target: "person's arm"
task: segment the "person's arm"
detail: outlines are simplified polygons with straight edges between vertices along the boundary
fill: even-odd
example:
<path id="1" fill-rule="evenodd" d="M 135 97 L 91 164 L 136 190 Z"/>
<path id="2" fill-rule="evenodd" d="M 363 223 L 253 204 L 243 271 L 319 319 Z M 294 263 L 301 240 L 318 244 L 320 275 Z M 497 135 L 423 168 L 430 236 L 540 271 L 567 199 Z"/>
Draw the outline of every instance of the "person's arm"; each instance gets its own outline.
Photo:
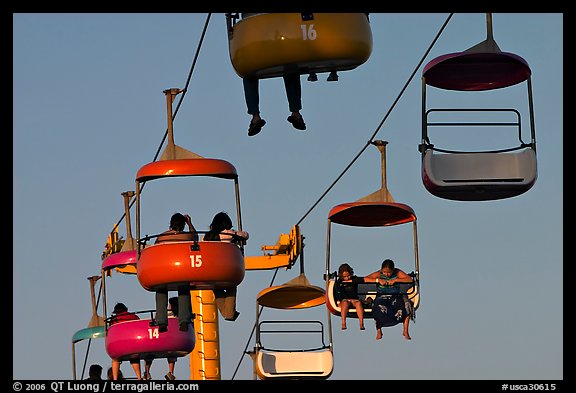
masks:
<path id="1" fill-rule="evenodd" d="M 193 224 L 192 223 L 191 217 L 187 214 L 184 215 L 184 216 L 190 232 L 193 234 L 193 240 L 197 242 L 198 240 L 198 235 L 196 230 Z"/>
<path id="2" fill-rule="evenodd" d="M 380 275 L 380 271 L 378 270 L 364 277 L 365 282 L 369 283 L 370 282 L 378 282 L 378 279 Z"/>
<path id="3" fill-rule="evenodd" d="M 244 231 L 236 231 L 232 229 L 226 229 L 221 232 L 221 234 L 224 234 L 231 239 L 227 239 L 225 240 L 236 244 L 245 244 L 245 242 L 249 237 L 249 236 L 248 232 Z"/>
<path id="4" fill-rule="evenodd" d="M 411 283 L 413 282 L 412 277 L 407 274 L 400 269 L 397 269 L 397 278 L 389 280 L 388 281 L 388 285 L 392 285 L 396 283 Z"/>
<path id="5" fill-rule="evenodd" d="M 249 239 L 249 235 L 248 232 L 244 231 L 236 231 L 235 234 L 240 237 L 244 240 L 248 240 Z"/>

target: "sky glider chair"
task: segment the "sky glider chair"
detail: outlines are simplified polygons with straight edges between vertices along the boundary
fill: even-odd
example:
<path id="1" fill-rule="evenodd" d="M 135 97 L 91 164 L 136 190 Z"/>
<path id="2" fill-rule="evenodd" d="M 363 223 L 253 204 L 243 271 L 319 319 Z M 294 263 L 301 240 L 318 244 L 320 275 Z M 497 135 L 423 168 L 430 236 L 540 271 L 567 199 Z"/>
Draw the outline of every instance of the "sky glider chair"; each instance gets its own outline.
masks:
<path id="1" fill-rule="evenodd" d="M 154 319 L 154 310 L 134 311 L 142 319 L 122 322 L 110 325 L 111 317 L 106 319 L 106 338 L 105 345 L 106 351 L 111 358 L 123 361 L 131 359 L 149 359 L 187 356 L 195 347 L 195 330 L 191 327 L 185 332 L 179 330 L 178 318 L 172 317 L 168 318 L 168 331 L 160 334 L 156 325 L 152 323 Z M 137 254 L 135 249 L 111 254 L 102 263 L 102 273 L 104 293 L 104 302 L 106 306 L 106 286 L 105 281 L 107 276 L 111 276 L 114 270 L 123 274 L 135 274 L 133 270 L 126 267 L 135 267 L 137 263 Z"/>
<path id="2" fill-rule="evenodd" d="M 262 346 L 258 347 L 255 359 L 256 373 L 260 379 L 295 379 L 299 380 L 310 379 L 326 379 L 330 377 L 333 371 L 333 354 L 323 342 L 321 347 L 298 350 L 274 349 Z M 320 335 L 323 341 L 323 324 L 319 321 L 298 321 L 288 320 L 286 321 L 263 321 L 258 324 L 258 334 L 261 340 L 263 334 L 291 335 L 296 336 L 303 334 L 315 334 Z M 272 325 L 280 326 L 280 331 Z M 299 331 L 296 327 L 301 326 Z"/>
<path id="3" fill-rule="evenodd" d="M 237 229 L 242 231 L 242 223 L 238 176 L 236 169 L 232 164 L 224 160 L 204 157 L 178 146 L 174 143 L 172 106 L 174 98 L 184 90 L 174 88 L 165 90 L 168 126 L 167 145 L 159 160 L 146 164 L 138 170 L 136 177 L 136 224 L 138 280 L 143 288 L 149 291 L 164 289 L 175 291 L 184 284 L 190 286 L 192 308 L 195 315 L 194 329 L 197 333 L 197 339 L 193 350 L 190 355 L 190 365 L 191 379 L 204 380 L 219 380 L 221 376 L 218 319 L 219 313 L 216 306 L 214 290 L 236 287 L 243 281 L 245 273 L 244 250 L 244 242 L 236 244 L 217 241 L 204 241 L 188 232 L 168 237 L 161 235 L 141 236 L 142 190 L 146 182 L 160 179 L 191 178 L 206 177 L 212 179 L 222 179 L 232 181 L 234 185 Z M 206 231 L 196 231 L 200 234 Z"/>
<path id="4" fill-rule="evenodd" d="M 422 180 L 425 187 L 430 193 L 438 197 L 451 200 L 472 201 L 497 200 L 517 196 L 529 190 L 535 183 L 537 176 L 535 131 L 531 77 L 531 70 L 527 62 L 521 57 L 515 54 L 501 51 L 493 38 L 492 31 L 491 14 L 487 14 L 487 39 L 463 52 L 445 54 L 434 59 L 425 66 L 422 77 L 422 140 L 419 147 L 422 157 Z M 454 109 L 427 109 L 427 86 L 451 91 L 470 92 L 492 91 L 518 85 L 523 82 L 527 84 L 530 142 L 523 141 L 521 116 L 519 110 L 506 108 Z M 433 143 L 428 131 L 432 127 L 441 130 L 450 130 L 457 126 L 459 130 L 475 129 L 479 134 L 488 135 L 490 130 L 517 129 L 518 141 L 516 146 L 479 151 L 440 148 Z M 477 115 L 481 113 L 486 115 L 481 120 L 475 118 L 471 121 L 461 121 L 463 115 L 468 114 Z M 501 120 L 502 114 L 506 114 L 505 120 Z M 489 114 L 490 120 L 484 120 Z"/>
<path id="5" fill-rule="evenodd" d="M 150 326 L 153 316 L 154 310 L 144 310 L 135 312 L 137 314 L 149 314 L 149 318 L 143 318 L 139 315 L 143 319 L 120 322 L 107 327 L 106 342 L 106 351 L 111 358 L 123 361 L 133 359 L 150 359 L 176 357 L 182 357 L 186 356 L 194 349 L 195 341 L 195 334 L 194 329 L 190 328 L 185 332 L 179 330 L 178 318 L 174 317 L 168 317 L 168 331 L 160 334 L 158 330 L 158 326 Z M 110 322 L 110 317 L 106 322 Z"/>
<path id="6" fill-rule="evenodd" d="M 141 191 L 144 183 L 159 179 L 171 179 L 181 177 L 196 177 L 200 176 L 230 180 L 234 182 L 235 190 L 237 219 L 239 230 L 242 230 L 238 177 L 236 169 L 231 163 L 220 159 L 205 158 L 175 145 L 172 128 L 172 102 L 174 97 L 183 91 L 178 89 L 164 90 L 167 98 L 168 118 L 168 142 L 160 160 L 146 164 L 138 170 L 136 177 L 136 227 L 138 242 L 138 281 L 148 291 L 164 288 L 175 291 L 181 283 L 188 283 L 192 289 L 223 289 L 237 286 L 242 282 L 245 272 L 243 245 L 238 246 L 231 243 L 194 240 L 190 233 L 184 233 L 166 238 L 161 243 L 154 244 L 155 238 L 163 235 L 141 237 Z"/>
<path id="7" fill-rule="evenodd" d="M 382 182 L 382 187 L 373 193 L 354 202 L 345 203 L 334 206 L 328 213 L 326 257 L 326 305 L 330 313 L 336 316 L 341 316 L 341 310 L 335 296 L 335 282 L 337 278 L 337 271 L 332 272 L 331 259 L 331 245 L 332 239 L 331 228 L 332 224 L 356 227 L 385 227 L 413 223 L 413 233 L 414 271 L 409 273 L 413 279 L 413 284 L 399 284 L 401 292 L 405 294 L 412 303 L 416 311 L 420 303 L 420 292 L 419 287 L 420 277 L 419 268 L 416 214 L 410 206 L 395 202 L 386 185 L 386 148 L 387 142 L 378 140 L 371 143 L 377 146 L 381 154 Z M 376 283 L 371 283 L 359 284 L 358 290 L 360 299 L 364 305 L 364 318 L 372 318 L 372 302 L 376 295 Z M 346 317 L 357 318 L 358 316 L 355 308 L 351 306 Z"/>
<path id="8" fill-rule="evenodd" d="M 301 254 L 301 271 L 300 275 L 282 285 L 265 288 L 257 295 L 256 308 L 256 344 L 253 352 L 249 352 L 254 362 L 255 378 L 266 379 L 326 379 L 330 377 L 333 371 L 333 350 L 331 329 L 329 328 L 330 344 L 325 343 L 324 325 L 321 321 L 299 320 L 260 321 L 260 306 L 282 310 L 300 310 L 319 306 L 325 303 L 325 292 L 323 288 L 311 285 L 303 272 L 303 259 Z M 262 339 L 263 335 L 270 335 L 270 342 L 282 343 L 280 348 L 265 344 Z"/>
<path id="9" fill-rule="evenodd" d="M 330 72 L 327 81 L 338 81 L 337 72 L 354 69 L 367 61 L 372 51 L 372 35 L 368 14 L 364 13 L 243 13 L 241 19 L 239 13 L 228 13 L 226 17 L 230 58 L 235 71 L 241 78 L 256 78 L 260 79 L 278 77 L 288 74 L 310 74 L 308 81 L 317 81 L 317 73 Z"/>

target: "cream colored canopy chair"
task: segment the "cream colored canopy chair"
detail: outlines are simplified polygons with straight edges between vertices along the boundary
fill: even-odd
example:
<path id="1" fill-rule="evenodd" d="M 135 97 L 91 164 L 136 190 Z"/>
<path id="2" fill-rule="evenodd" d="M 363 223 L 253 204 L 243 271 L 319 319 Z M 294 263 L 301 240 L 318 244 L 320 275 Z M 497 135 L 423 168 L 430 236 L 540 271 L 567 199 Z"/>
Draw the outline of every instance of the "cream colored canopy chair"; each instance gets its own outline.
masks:
<path id="1" fill-rule="evenodd" d="M 256 345 L 254 350 L 251 354 L 254 362 L 255 378 L 266 379 L 326 379 L 330 377 L 333 371 L 333 359 L 332 334 L 329 330 L 330 344 L 325 344 L 324 324 L 320 321 L 312 320 L 291 320 L 260 321 L 260 306 L 278 309 L 293 313 L 299 310 L 319 306 L 325 303 L 325 290 L 311 284 L 302 272 L 300 275 L 284 284 L 267 288 L 260 292 L 257 297 L 257 316 Z M 263 335 L 271 335 L 270 342 L 282 335 L 280 340 L 284 346 L 280 348 L 273 348 L 273 344 L 264 344 L 262 339 Z M 304 348 L 298 346 L 302 343 L 300 339 L 302 335 L 313 337 L 310 342 L 319 345 Z M 287 347 L 286 339 L 296 345 Z"/>

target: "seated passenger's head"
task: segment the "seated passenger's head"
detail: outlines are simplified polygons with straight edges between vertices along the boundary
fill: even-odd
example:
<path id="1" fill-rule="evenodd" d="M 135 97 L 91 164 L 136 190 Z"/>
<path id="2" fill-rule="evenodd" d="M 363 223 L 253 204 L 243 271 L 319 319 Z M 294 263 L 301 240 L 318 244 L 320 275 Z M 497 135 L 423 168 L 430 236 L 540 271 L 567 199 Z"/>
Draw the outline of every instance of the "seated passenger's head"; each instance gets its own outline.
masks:
<path id="1" fill-rule="evenodd" d="M 184 230 L 186 222 L 186 220 L 185 216 L 180 213 L 176 213 L 172 215 L 170 222 L 170 228 L 171 230 L 180 231 L 180 232 Z"/>
<path id="2" fill-rule="evenodd" d="M 391 259 L 387 259 L 383 261 L 381 267 L 381 273 L 386 276 L 391 276 L 394 271 L 395 266 L 393 261 Z"/>
<path id="3" fill-rule="evenodd" d="M 353 268 L 348 264 L 344 263 L 339 266 L 338 273 L 339 277 L 344 280 L 349 280 L 354 274 Z"/>
<path id="4" fill-rule="evenodd" d="M 128 308 L 122 303 L 117 303 L 114 308 L 113 312 L 114 314 L 118 314 L 123 312 L 127 312 L 128 310 Z"/>
<path id="5" fill-rule="evenodd" d="M 219 232 L 226 229 L 231 229 L 232 227 L 232 223 L 231 219 L 227 213 L 225 212 L 218 212 L 214 217 L 210 226 L 211 229 Z"/>

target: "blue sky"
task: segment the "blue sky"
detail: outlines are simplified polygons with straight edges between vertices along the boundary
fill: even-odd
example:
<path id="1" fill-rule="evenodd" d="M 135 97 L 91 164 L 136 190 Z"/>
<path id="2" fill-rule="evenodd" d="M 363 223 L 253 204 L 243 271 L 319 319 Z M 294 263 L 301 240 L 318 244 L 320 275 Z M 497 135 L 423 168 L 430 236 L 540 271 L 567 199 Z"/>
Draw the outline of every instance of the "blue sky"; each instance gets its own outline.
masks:
<path id="1" fill-rule="evenodd" d="M 13 19 L 13 379 L 72 379 L 71 336 L 91 320 L 91 304 L 87 276 L 98 275 L 107 234 L 124 213 L 121 192 L 135 189 L 135 174 L 142 165 L 152 161 L 167 128 L 164 89 L 185 86 L 207 14 L 141 13 L 15 13 Z M 384 338 L 377 342 L 372 320 L 362 332 L 352 320 L 347 331 L 339 330 L 339 318 L 333 317 L 335 366 L 332 379 L 469 380 L 563 380 L 563 17 L 560 13 L 494 13 L 493 35 L 501 50 L 521 55 L 532 68 L 539 176 L 533 188 L 523 195 L 499 201 L 462 202 L 439 199 L 425 191 L 420 175 L 421 67 L 375 137 L 387 141 L 387 186 L 396 201 L 411 206 L 417 214 L 421 283 L 421 304 L 411 328 L 412 341 L 403 340 L 400 326 L 384 329 Z M 280 233 L 287 233 L 307 212 L 366 144 L 396 99 L 449 14 L 445 13 L 370 14 L 374 48 L 370 59 L 357 69 L 341 73 L 339 82 L 326 82 L 323 74 L 315 84 L 302 77 L 303 115 L 309 130 L 299 133 L 285 120 L 289 113 L 281 78 L 269 79 L 260 82 L 261 113 L 267 124 L 257 137 L 247 137 L 248 120 L 241 82 L 230 62 L 224 14 L 212 14 L 189 86 L 173 125 L 176 144 L 203 156 L 228 160 L 238 169 L 244 229 L 250 233 L 246 255 L 259 255 L 263 244 L 274 244 Z M 313 284 L 323 286 L 327 214 L 333 206 L 361 198 L 380 187 L 380 157 L 376 148 L 369 147 L 300 225 L 305 241 L 305 274 Z M 173 211 L 189 212 L 198 229 L 207 229 L 213 215 L 222 209 L 234 213 L 232 186 L 227 183 L 183 180 L 148 185 L 144 192 L 147 206 L 155 206 L 147 217 L 147 234 L 165 230 Z M 411 229 L 369 230 L 337 227 L 333 234 L 341 239 L 332 251 L 333 270 L 347 260 L 360 276 L 377 270 L 382 260 L 390 257 L 405 271 L 413 270 Z M 222 379 L 252 379 L 252 361 L 242 352 L 255 344 L 250 335 L 254 323 L 256 294 L 271 282 L 273 271 L 248 272 L 239 288 L 238 305 L 241 316 L 235 323 L 220 321 Z M 485 13 L 454 14 L 423 64 L 442 54 L 465 50 L 486 38 Z M 108 307 L 121 300 L 133 310 L 154 308 L 154 294 L 140 287 L 135 277 L 114 276 L 109 282 Z M 88 363 L 111 364 L 102 340 L 93 340 Z M 297 266 L 279 271 L 274 285 L 288 281 L 300 273 Z M 176 378 L 188 379 L 188 357 L 176 363 Z M 301 318 L 297 311 L 270 311 L 265 318 Z M 167 362 L 158 359 L 152 369 L 153 378 L 163 378 Z M 305 316 L 327 322 L 324 306 L 309 310 Z M 81 368 L 84 346 L 78 345 L 77 364 Z M 437 94 L 439 100 L 448 100 L 448 92 Z M 131 376 L 127 362 L 121 369 Z"/>

